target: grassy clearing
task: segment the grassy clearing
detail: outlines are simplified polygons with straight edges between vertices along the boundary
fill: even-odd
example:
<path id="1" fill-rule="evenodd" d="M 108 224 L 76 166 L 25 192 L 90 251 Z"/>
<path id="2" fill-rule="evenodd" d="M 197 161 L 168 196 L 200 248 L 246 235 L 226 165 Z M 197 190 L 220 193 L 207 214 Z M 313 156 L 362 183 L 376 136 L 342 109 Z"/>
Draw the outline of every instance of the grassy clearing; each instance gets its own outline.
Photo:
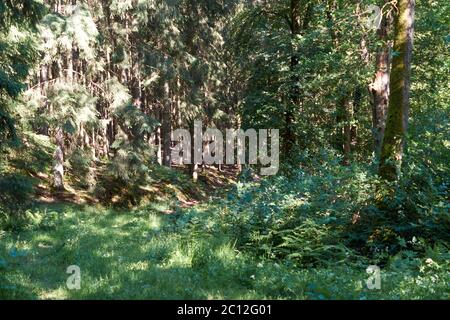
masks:
<path id="1" fill-rule="evenodd" d="M 367 290 L 367 266 L 379 263 L 346 247 L 345 225 L 368 201 L 372 188 L 368 177 L 364 175 L 321 168 L 318 173 L 299 172 L 298 177 L 290 180 L 282 177 L 260 183 L 231 183 L 236 172 L 218 172 L 210 168 L 201 174 L 199 183 L 195 184 L 178 170 L 159 168 L 151 172 L 151 185 L 140 188 L 145 192 L 141 205 L 133 208 L 111 209 L 89 203 L 94 196 L 87 190 L 70 189 L 56 196 L 49 185 L 51 154 L 44 140 L 32 136 L 25 138 L 24 150 L 32 150 L 26 158 L 11 151 L 0 165 L 4 189 L 10 191 L 9 203 L 20 204 L 16 213 L 0 212 L 0 299 L 314 299 L 450 299 L 449 252 L 447 247 L 428 243 L 411 246 L 398 230 L 394 230 L 397 238 L 376 241 L 384 246 L 398 243 L 402 249 L 394 254 L 382 252 L 381 290 Z M 445 220 L 425 220 L 413 230 L 430 230 L 438 240 L 444 238 Z M 81 290 L 68 290 L 66 284 L 67 268 L 72 265 L 81 267 Z M 424 217 L 445 217 L 445 205 L 427 204 L 432 197 L 426 196 L 421 209 L 428 208 Z M 23 190 L 28 190 L 41 204 L 29 200 Z M 378 234 L 379 227 L 372 224 L 366 233 Z M 288 239 L 287 247 L 279 247 L 281 239 Z M 384 216 L 375 212 L 373 216 Z M 413 191 L 408 194 L 421 194 Z"/>
<path id="2" fill-rule="evenodd" d="M 268 298 L 327 299 L 353 299 L 450 298 L 448 286 L 448 272 L 431 258 L 419 266 L 411 259 L 401 259 L 401 263 L 394 263 L 382 271 L 382 290 L 367 290 L 365 283 L 367 276 L 364 263 L 316 269 L 299 269 L 287 263 L 277 263 L 267 260 L 253 258 L 250 254 L 236 248 L 235 240 L 225 234 L 220 235 L 206 232 L 200 235 L 193 226 L 192 216 L 205 218 L 210 211 L 218 209 L 209 204 L 197 206 L 167 215 L 168 206 L 154 205 L 131 211 L 111 210 L 97 207 L 55 204 L 36 207 L 29 211 L 26 224 L 21 224 L 20 230 L 10 228 L 18 224 L 11 222 L 8 231 L 0 231 L 0 299 L 222 299 L 264 299 Z M 68 290 L 66 286 L 66 268 L 71 265 L 78 265 L 81 269 L 81 290 Z"/>
<path id="3" fill-rule="evenodd" d="M 11 191 L 11 203 L 21 204 L 17 214 L 0 213 L 0 299 L 299 299 L 450 299 L 448 247 L 425 245 L 418 250 L 406 247 L 397 254 L 389 254 L 382 265 L 381 290 L 367 290 L 367 266 L 378 263 L 345 247 L 344 226 L 368 198 L 372 189 L 366 177 L 355 179 L 353 175 L 321 168 L 322 175 L 302 173 L 297 179 L 287 180 L 283 177 L 257 185 L 234 183 L 226 179 L 233 176 L 233 172 L 218 173 L 211 168 L 201 176 L 199 184 L 193 185 L 188 176 L 176 171 L 162 168 L 151 173 L 152 185 L 143 189 L 148 197 L 137 208 L 109 209 L 98 205 L 72 204 L 63 201 L 91 199 L 88 191 L 68 190 L 62 195 L 55 196 L 50 187 L 50 149 L 37 137 L 30 136 L 25 141 L 29 144 L 30 156 L 22 157 L 12 151 L 1 167 L 4 187 Z M 67 290 L 67 266 L 78 265 L 81 269 L 81 290 Z M 38 192 L 33 198 L 52 203 L 37 205 L 23 196 L 25 189 Z M 445 209 L 430 203 L 429 215 L 439 217 Z M 280 235 L 290 240 L 289 247 L 278 247 Z M 437 234 L 438 229 L 432 224 L 427 227 L 440 239 L 446 238 Z M 216 198 L 215 193 L 229 191 L 227 197 Z M 417 229 L 424 230 L 428 224 L 426 219 Z M 399 244 L 410 239 L 398 237 Z M 379 228 L 373 224 L 373 235 Z"/>

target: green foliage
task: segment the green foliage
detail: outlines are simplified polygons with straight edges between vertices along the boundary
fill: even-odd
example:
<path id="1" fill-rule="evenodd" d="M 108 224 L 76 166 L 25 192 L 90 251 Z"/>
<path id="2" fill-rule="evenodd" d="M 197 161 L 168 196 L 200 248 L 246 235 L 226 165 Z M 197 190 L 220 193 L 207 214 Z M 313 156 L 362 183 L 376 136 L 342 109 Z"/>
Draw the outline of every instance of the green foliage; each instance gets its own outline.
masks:
<path id="1" fill-rule="evenodd" d="M 96 179 L 95 170 L 96 170 L 95 163 L 93 160 L 92 150 L 75 149 L 70 155 L 68 161 L 66 161 L 65 166 L 69 171 L 74 180 L 76 178 L 75 186 L 87 190 L 91 190 L 95 187 L 96 183 Z"/>
<path id="2" fill-rule="evenodd" d="M 333 154 L 324 152 L 324 162 L 314 162 L 300 170 L 290 170 L 290 177 L 271 177 L 259 183 L 250 182 L 237 184 L 235 191 L 215 207 L 209 209 L 207 219 L 185 218 L 193 222 L 198 233 L 228 234 L 236 240 L 238 248 L 275 261 L 288 261 L 301 268 L 336 265 L 340 264 L 349 266 L 360 263 L 375 263 L 383 265 L 393 256 L 405 250 L 413 251 L 419 256 L 424 256 L 426 248 L 441 244 L 448 248 L 449 239 L 448 230 L 450 226 L 447 201 L 448 191 L 445 186 L 439 187 L 440 177 L 433 176 L 431 170 L 411 164 L 415 170 L 405 170 L 409 175 L 402 178 L 400 186 L 392 186 L 395 190 L 385 195 L 386 186 L 378 178 L 375 172 L 376 166 L 353 165 L 349 167 L 341 167 L 339 159 L 325 158 Z"/>
<path id="3" fill-rule="evenodd" d="M 16 137 L 13 118 L 16 116 L 12 109 L 13 100 L 21 93 L 25 86 L 23 82 L 28 75 L 29 70 L 37 54 L 36 47 L 34 28 L 44 11 L 43 5 L 39 2 L 32 0 L 27 0 L 20 3 L 12 2 L 2 2 L 0 5 L 0 144 Z"/>
<path id="4" fill-rule="evenodd" d="M 317 268 L 297 269 L 287 262 L 256 259 L 246 251 L 240 250 L 226 234 L 194 233 L 197 224 L 180 222 L 186 218 L 184 214 L 177 217 L 164 214 L 161 209 L 147 207 L 131 211 L 113 211 L 100 208 L 62 205 L 36 207 L 30 210 L 28 222 L 20 233 L 20 238 L 10 231 L 0 231 L 0 298 L 5 299 L 100 299 L 106 297 L 121 299 L 306 299 L 312 300 L 337 299 L 448 299 L 448 248 L 441 246 L 429 247 L 423 257 L 409 251 L 404 251 L 393 257 L 382 270 L 382 290 L 370 290 L 365 286 L 367 262 Z M 82 281 L 81 290 L 68 290 L 66 286 L 67 275 L 65 271 L 68 265 L 74 263 L 82 267 Z M 189 209 L 185 214 L 202 222 L 216 203 Z"/>
<path id="5" fill-rule="evenodd" d="M 47 172 L 51 157 L 48 152 L 53 148 L 49 144 L 47 139 L 31 134 L 21 134 L 17 137 L 16 144 L 4 144 L 0 145 L 0 219 L 10 219 L 23 218 L 23 214 L 33 201 L 32 201 L 35 196 L 35 188 L 39 181 L 36 177 L 38 173 L 44 174 Z"/>
<path id="6" fill-rule="evenodd" d="M 382 46 L 375 31 L 365 28 L 363 8 L 372 2 L 361 0 L 359 9 L 344 1 L 303 1 L 299 12 L 300 30 L 294 35 L 290 1 L 147 0 L 133 1 L 116 0 L 63 2 L 55 11 L 49 5 L 46 16 L 40 1 L 0 1 L 0 299 L 100 298 L 273 299 L 449 299 L 449 189 L 450 183 L 449 96 L 448 5 L 430 0 L 417 0 L 417 21 L 415 31 L 409 132 L 399 181 L 390 184 L 380 180 L 376 173 L 377 161 L 373 155 L 371 93 L 365 88 L 373 81 L 376 51 Z M 213 128 L 279 128 L 283 136 L 291 128 L 297 144 L 290 154 L 284 155 L 278 176 L 260 178 L 247 166 L 233 184 L 224 186 L 217 195 L 202 179 L 195 184 L 182 168 L 161 167 L 155 162 L 156 146 L 168 136 L 167 128 L 189 127 L 196 118 Z M 66 190 L 56 194 L 50 188 L 55 137 L 63 140 Z M 67 291 L 65 268 L 73 263 L 82 266 L 83 284 L 80 291 Z M 382 268 L 382 291 L 366 289 L 367 266 L 374 264 Z M 224 167 L 221 173 L 205 168 L 209 184 L 221 175 L 234 175 L 234 168 Z M 67 199 L 80 202 L 86 198 L 111 208 L 68 205 Z M 344 135 L 350 130 L 350 150 L 344 150 Z M 49 205 L 37 205 L 37 199 L 57 202 Z"/>
<path id="7" fill-rule="evenodd" d="M 40 45 L 44 55 L 42 62 L 46 63 L 57 60 L 58 56 L 69 50 L 76 46 L 80 51 L 80 58 L 94 60 L 96 57 L 95 45 L 98 39 L 99 34 L 97 26 L 92 17 L 87 4 L 81 2 L 76 5 L 69 5 L 65 6 L 65 15 L 53 13 L 49 13 L 40 21 L 39 28 L 41 38 Z"/>
<path id="8" fill-rule="evenodd" d="M 57 128 L 62 128 L 67 133 L 73 135 L 78 131 L 81 125 L 83 125 L 87 128 L 92 128 L 99 122 L 96 116 L 97 112 L 95 108 L 95 104 L 96 98 L 89 94 L 88 90 L 84 87 L 61 82 L 52 86 L 47 95 L 47 102 L 50 106 L 50 108 L 44 111 L 40 120 L 54 130 Z"/>
<path id="9" fill-rule="evenodd" d="M 95 187 L 95 194 L 102 202 L 107 203 L 133 206 L 138 204 L 145 192 L 141 187 L 149 183 L 149 165 L 152 163 L 147 159 L 141 158 L 141 154 L 132 148 L 118 149 L 115 155 L 107 165 L 104 170 Z M 146 155 L 151 156 L 150 151 Z"/>
<path id="10" fill-rule="evenodd" d="M 117 82 L 116 78 L 108 83 L 108 87 L 110 94 L 111 103 L 114 113 L 118 120 L 119 131 L 111 148 L 114 154 L 105 167 L 100 181 L 96 188 L 96 193 L 101 196 L 103 201 L 110 201 L 117 193 L 121 195 L 121 204 L 126 203 L 133 205 L 138 204 L 143 194 L 141 187 L 147 185 L 150 181 L 150 168 L 154 163 L 154 151 L 151 145 L 147 142 L 147 138 L 154 130 L 158 124 L 156 120 L 146 114 L 137 106 L 130 104 L 130 96 L 126 87 Z"/>
<path id="11" fill-rule="evenodd" d="M 354 104 L 360 103 L 351 120 L 352 124 L 358 124 L 358 134 L 370 140 L 371 124 L 363 114 L 370 114 L 370 107 L 365 90 L 360 90 L 361 84 L 370 82 L 372 75 L 371 67 L 361 56 L 359 47 L 361 39 L 373 39 L 375 34 L 361 28 L 359 19 L 347 19 L 354 14 L 354 8 L 338 2 L 339 6 L 332 14 L 335 21 L 326 20 L 327 3 L 310 2 L 302 7 L 300 21 L 309 21 L 309 26 L 301 28 L 299 35 L 292 35 L 288 17 L 290 5 L 288 1 L 281 1 L 276 3 L 269 2 L 248 7 L 235 17 L 227 33 L 231 55 L 238 66 L 239 76 L 247 84 L 244 88 L 244 97 L 240 106 L 244 127 L 259 128 L 280 128 L 282 137 L 287 127 L 285 117 L 288 111 L 293 113 L 293 123 L 292 127 L 297 143 L 297 149 L 314 152 L 336 145 L 335 140 L 344 123 L 336 123 L 339 116 L 339 100 L 344 97 Z M 294 105 L 292 101 L 293 90 L 297 92 L 301 106 Z M 297 159 L 295 155 L 288 155 L 285 162 L 295 163 Z M 362 95 L 357 102 L 353 95 L 357 89 Z M 292 67 L 292 57 L 297 57 L 298 63 Z M 337 41 L 333 41 L 332 32 L 340 36 Z M 311 5 L 311 11 L 303 8 Z M 369 50 L 373 43 L 368 41 Z M 339 151 L 343 146 L 336 146 Z"/>
<path id="12" fill-rule="evenodd" d="M 15 174 L 8 174 L 0 176 L 0 210 L 4 213 L 8 211 L 16 212 L 21 208 L 25 207 L 30 200 L 33 190 L 33 179 Z"/>
<path id="13" fill-rule="evenodd" d="M 403 176 L 399 185 L 386 186 L 384 182 L 379 182 L 377 186 L 378 192 L 361 211 L 362 224 L 354 230 L 353 240 L 365 242 L 371 253 L 382 253 L 383 259 L 402 250 L 408 249 L 422 251 L 423 248 L 417 246 L 415 242 L 419 239 L 427 245 L 431 246 L 437 243 L 448 243 L 450 239 L 447 231 L 450 226 L 450 219 L 448 213 L 449 208 L 446 199 L 448 195 L 448 188 L 444 185 L 439 185 L 441 178 L 433 175 L 433 171 L 410 159 L 407 166 L 404 170 L 407 174 Z"/>

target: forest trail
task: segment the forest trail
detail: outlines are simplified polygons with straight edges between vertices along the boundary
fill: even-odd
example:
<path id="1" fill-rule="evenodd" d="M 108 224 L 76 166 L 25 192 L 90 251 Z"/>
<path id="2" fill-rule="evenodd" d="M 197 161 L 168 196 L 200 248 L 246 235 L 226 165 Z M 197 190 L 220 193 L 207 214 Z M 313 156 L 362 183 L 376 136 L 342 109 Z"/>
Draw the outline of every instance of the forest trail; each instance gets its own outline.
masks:
<path id="1" fill-rule="evenodd" d="M 188 190 L 184 190 L 183 196 L 178 197 L 181 208 L 188 208 L 205 202 L 206 200 L 217 197 L 222 197 L 236 181 L 239 175 L 239 169 L 235 166 L 222 166 L 220 170 L 215 166 L 202 166 L 199 171 L 198 183 L 195 185 L 202 190 L 198 193 L 201 197 L 194 197 Z M 76 204 L 80 205 L 85 204 L 92 205 L 100 203 L 99 199 L 90 191 L 77 188 L 69 184 L 65 184 L 64 190 L 56 190 L 51 187 L 49 183 L 51 180 L 49 176 L 43 173 L 39 173 L 34 176 L 40 181 L 36 186 L 36 198 L 38 202 L 45 203 L 59 203 Z M 148 186 L 141 186 L 142 190 L 149 193 L 155 192 L 159 193 L 164 197 L 164 191 L 160 191 L 167 186 L 165 181 Z M 189 176 L 189 168 L 181 166 L 173 166 L 172 168 L 180 173 Z"/>

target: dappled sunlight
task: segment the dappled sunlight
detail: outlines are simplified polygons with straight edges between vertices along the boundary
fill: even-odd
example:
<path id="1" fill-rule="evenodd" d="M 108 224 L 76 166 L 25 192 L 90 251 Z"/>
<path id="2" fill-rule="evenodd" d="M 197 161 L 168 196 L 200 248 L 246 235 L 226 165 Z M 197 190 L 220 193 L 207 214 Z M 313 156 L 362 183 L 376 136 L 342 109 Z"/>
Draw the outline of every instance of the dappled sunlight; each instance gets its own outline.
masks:
<path id="1" fill-rule="evenodd" d="M 57 0 L 14 0 L 0 3 L 0 299 L 303 299 L 308 300 L 449 299 L 450 259 L 450 165 L 448 64 L 448 4 L 434 0 L 397 0 L 371 4 L 367 1 L 145 0 Z"/>
<path id="2" fill-rule="evenodd" d="M 336 298 L 367 299 L 378 297 L 382 293 L 371 292 L 363 288 L 366 277 L 365 267 L 339 267 L 332 271 L 328 269 L 290 270 L 285 266 L 271 262 L 256 261 L 238 250 L 233 242 L 225 237 L 207 238 L 200 237 L 195 240 L 189 237 L 190 232 L 180 225 L 177 232 L 163 230 L 174 222 L 157 213 L 118 214 L 104 211 L 93 214 L 93 209 L 86 208 L 91 218 L 82 214 L 78 216 L 77 210 L 68 207 L 67 212 L 59 211 L 57 225 L 40 229 L 39 225 L 33 227 L 32 231 L 22 232 L 20 238 L 10 233 L 3 233 L 0 249 L 0 257 L 6 260 L 9 280 L 0 292 L 16 292 L 18 297 L 23 296 L 44 299 L 105 299 L 109 298 L 186 299 L 245 299 L 294 297 L 304 299 L 332 299 Z M 438 274 L 431 278 L 426 273 L 422 275 L 402 274 L 393 270 L 385 274 L 386 292 L 409 293 L 411 285 L 423 288 L 442 284 L 445 278 Z M 82 273 L 81 290 L 68 290 L 65 283 L 67 278 L 66 269 L 71 264 L 79 265 Z M 203 206 L 194 212 L 190 209 L 191 220 L 196 215 L 207 217 L 208 208 Z M 418 297 L 428 291 L 421 289 L 415 293 Z M 342 293 L 343 287 L 347 288 L 348 296 Z M 206 230 L 211 230 L 211 226 L 205 221 Z M 426 268 L 437 268 L 433 264 L 429 263 Z M 58 208 L 47 207 L 54 210 Z"/>
<path id="3" fill-rule="evenodd" d="M 171 253 L 170 256 L 164 264 L 164 268 L 181 267 L 191 267 L 192 257 L 193 253 L 192 251 L 188 251 L 181 249 L 177 249 Z"/>
<path id="4" fill-rule="evenodd" d="M 54 290 L 43 292 L 43 293 L 39 295 L 39 299 L 59 300 L 64 299 L 68 299 L 70 296 L 68 292 L 65 288 L 59 288 Z"/>

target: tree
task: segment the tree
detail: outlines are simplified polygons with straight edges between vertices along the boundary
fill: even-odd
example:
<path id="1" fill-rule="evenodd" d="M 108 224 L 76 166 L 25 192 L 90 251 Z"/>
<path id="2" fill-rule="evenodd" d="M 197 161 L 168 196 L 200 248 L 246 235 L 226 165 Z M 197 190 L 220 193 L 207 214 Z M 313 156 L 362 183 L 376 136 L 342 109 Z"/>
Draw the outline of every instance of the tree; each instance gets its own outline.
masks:
<path id="1" fill-rule="evenodd" d="M 398 0 L 398 12 L 395 19 L 394 40 L 392 67 L 390 79 L 390 91 L 389 104 L 386 122 L 386 127 L 382 147 L 379 169 L 379 175 L 384 179 L 390 181 L 394 181 L 398 179 L 401 167 L 405 144 L 408 124 L 409 110 L 410 86 L 410 78 L 411 62 L 413 46 L 413 33 L 415 6 L 415 0 Z"/>
<path id="2" fill-rule="evenodd" d="M 45 10 L 44 6 L 39 2 L 32 0 L 26 0 L 22 1 L 2 1 L 0 4 L 0 144 L 6 140 L 10 140 L 16 136 L 12 106 L 14 100 L 22 91 L 26 87 L 23 83 L 27 76 L 30 68 L 35 60 L 37 53 L 35 49 L 35 27 Z"/>
<path id="3" fill-rule="evenodd" d="M 374 150 L 377 157 L 380 157 L 381 146 L 383 139 L 385 127 L 385 122 L 389 99 L 389 82 L 391 58 L 391 47 L 392 45 L 388 38 L 388 35 L 390 27 L 390 20 L 388 14 L 383 14 L 380 26 L 377 32 L 378 38 L 382 43 L 379 47 L 376 54 L 376 71 L 374 79 L 370 87 L 373 96 L 372 115 L 374 146 Z"/>

